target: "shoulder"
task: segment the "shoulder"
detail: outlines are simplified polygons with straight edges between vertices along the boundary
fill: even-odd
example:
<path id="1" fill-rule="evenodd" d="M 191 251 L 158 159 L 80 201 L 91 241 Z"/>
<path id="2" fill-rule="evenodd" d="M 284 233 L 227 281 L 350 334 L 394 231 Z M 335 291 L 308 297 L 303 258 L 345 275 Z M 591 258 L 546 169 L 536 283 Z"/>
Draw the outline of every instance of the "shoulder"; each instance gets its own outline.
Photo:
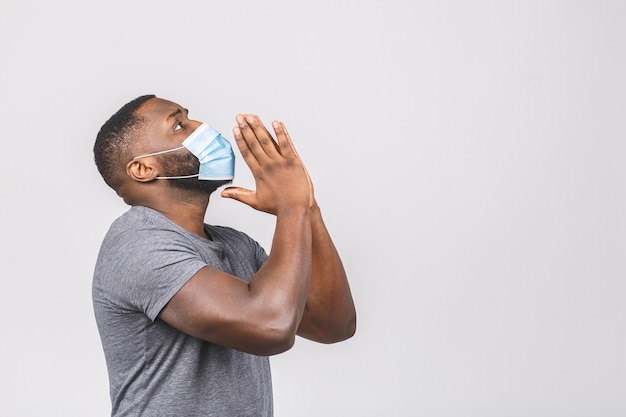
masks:
<path id="1" fill-rule="evenodd" d="M 115 241 L 118 245 L 120 241 L 140 241 L 143 239 L 154 239 L 161 235 L 173 237 L 178 236 L 186 238 L 186 234 L 183 228 L 177 225 L 160 213 L 154 210 L 145 207 L 135 206 L 130 209 L 115 220 L 112 224 L 104 239 L 104 244 L 108 241 Z"/>
<path id="2" fill-rule="evenodd" d="M 206 264 L 202 257 L 199 249 L 200 243 L 188 232 L 159 213 L 150 209 L 134 207 L 114 221 L 101 246 L 96 263 L 93 278 L 93 292 L 95 300 L 107 300 L 108 303 L 141 310 L 153 319 L 162 307 L 181 286 Z"/>
<path id="3" fill-rule="evenodd" d="M 198 251 L 198 243 L 194 241 L 194 236 L 156 211 L 143 207 L 133 207 L 113 222 L 101 245 L 98 260 L 98 265 L 107 264 L 117 268 L 127 268 L 131 265 L 137 265 L 142 268 L 145 263 L 156 258 L 158 264 L 180 258 L 197 257 Z"/>

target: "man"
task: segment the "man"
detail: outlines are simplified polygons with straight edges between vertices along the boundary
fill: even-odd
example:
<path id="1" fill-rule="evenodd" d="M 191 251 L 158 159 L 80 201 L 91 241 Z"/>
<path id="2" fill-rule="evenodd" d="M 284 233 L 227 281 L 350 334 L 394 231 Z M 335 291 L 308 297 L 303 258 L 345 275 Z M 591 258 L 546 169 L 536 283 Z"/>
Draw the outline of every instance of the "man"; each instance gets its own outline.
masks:
<path id="1" fill-rule="evenodd" d="M 227 140 L 208 125 L 189 119 L 187 108 L 149 94 L 127 103 L 100 128 L 94 147 L 95 162 L 104 180 L 131 208 L 113 223 L 103 242 L 96 265 L 93 282 L 93 304 L 108 368 L 113 416 L 271 416 L 273 411 L 269 357 L 292 348 L 296 335 L 327 344 L 349 339 L 355 333 L 356 315 L 348 282 L 339 256 L 323 222 L 308 173 L 299 158 L 283 122 L 273 122 L 275 141 L 256 115 L 237 115 L 233 134 L 240 152 L 255 178 L 256 190 L 228 186 L 220 194 L 276 216 L 276 227 L 269 256 L 252 238 L 231 228 L 205 224 L 204 218 L 211 193 L 233 179 L 234 155 Z"/>

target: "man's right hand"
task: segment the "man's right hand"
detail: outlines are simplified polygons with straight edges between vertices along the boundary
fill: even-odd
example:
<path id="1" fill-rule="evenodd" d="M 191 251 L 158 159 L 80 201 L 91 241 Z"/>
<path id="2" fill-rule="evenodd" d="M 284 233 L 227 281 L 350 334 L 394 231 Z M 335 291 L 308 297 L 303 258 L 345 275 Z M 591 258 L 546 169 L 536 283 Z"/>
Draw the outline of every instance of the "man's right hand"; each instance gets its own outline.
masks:
<path id="1" fill-rule="evenodd" d="M 311 181 L 295 149 L 283 122 L 273 121 L 273 128 L 278 141 L 274 140 L 258 116 L 250 114 L 240 114 L 235 117 L 238 125 L 233 128 L 233 134 L 242 156 L 255 178 L 256 190 L 250 190 L 239 187 L 228 187 L 221 192 L 222 197 L 234 199 L 246 204 L 255 209 L 277 215 L 282 211 L 302 207 L 310 207 L 314 200 Z"/>

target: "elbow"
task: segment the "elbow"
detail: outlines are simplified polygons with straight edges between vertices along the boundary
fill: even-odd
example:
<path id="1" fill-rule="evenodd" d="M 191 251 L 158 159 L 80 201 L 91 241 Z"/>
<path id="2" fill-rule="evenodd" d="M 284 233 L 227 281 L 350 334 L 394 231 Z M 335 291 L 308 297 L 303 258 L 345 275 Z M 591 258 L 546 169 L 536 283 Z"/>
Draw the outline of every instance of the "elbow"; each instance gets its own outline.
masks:
<path id="1" fill-rule="evenodd" d="M 275 339 L 265 345 L 256 355 L 263 356 L 271 356 L 283 353 L 289 350 L 294 346 L 295 342 L 295 336 L 291 337 L 288 336 L 276 339 Z"/>
<path id="2" fill-rule="evenodd" d="M 357 323 L 356 312 L 353 312 L 334 333 L 333 337 L 329 343 L 336 343 L 344 341 L 351 338 L 355 335 L 356 331 Z"/>
<path id="3" fill-rule="evenodd" d="M 349 319 L 346 326 L 346 330 L 344 334 L 344 339 L 341 340 L 346 340 L 353 337 L 355 335 L 357 326 L 357 321 L 356 312 L 353 312 L 353 313 Z"/>
<path id="4" fill-rule="evenodd" d="M 343 320 L 336 322 L 332 325 L 324 326 L 324 330 L 320 332 L 312 339 L 324 344 L 332 344 L 341 342 L 350 339 L 355 335 L 357 323 L 356 313 L 354 312 L 349 315 Z"/>
<path id="5" fill-rule="evenodd" d="M 295 318 L 284 317 L 274 320 L 269 320 L 265 322 L 263 326 L 259 327 L 260 332 L 259 341 L 263 341 L 257 345 L 254 353 L 260 356 L 271 356 L 286 352 L 294 346 L 297 327 Z"/>

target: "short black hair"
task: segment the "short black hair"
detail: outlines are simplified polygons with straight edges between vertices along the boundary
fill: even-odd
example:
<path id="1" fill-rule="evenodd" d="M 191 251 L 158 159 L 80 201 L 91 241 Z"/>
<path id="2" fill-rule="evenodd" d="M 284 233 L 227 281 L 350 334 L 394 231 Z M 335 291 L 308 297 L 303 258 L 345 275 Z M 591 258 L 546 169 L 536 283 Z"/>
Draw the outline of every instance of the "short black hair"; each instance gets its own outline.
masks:
<path id="1" fill-rule="evenodd" d="M 157 97 L 154 95 L 142 95 L 130 101 L 123 106 L 104 123 L 97 135 L 93 150 L 94 150 L 94 159 L 98 170 L 106 183 L 117 192 L 123 177 L 119 175 L 126 163 L 125 156 L 127 154 L 129 146 L 142 126 L 142 119 L 137 115 L 137 111 L 146 101 Z"/>

